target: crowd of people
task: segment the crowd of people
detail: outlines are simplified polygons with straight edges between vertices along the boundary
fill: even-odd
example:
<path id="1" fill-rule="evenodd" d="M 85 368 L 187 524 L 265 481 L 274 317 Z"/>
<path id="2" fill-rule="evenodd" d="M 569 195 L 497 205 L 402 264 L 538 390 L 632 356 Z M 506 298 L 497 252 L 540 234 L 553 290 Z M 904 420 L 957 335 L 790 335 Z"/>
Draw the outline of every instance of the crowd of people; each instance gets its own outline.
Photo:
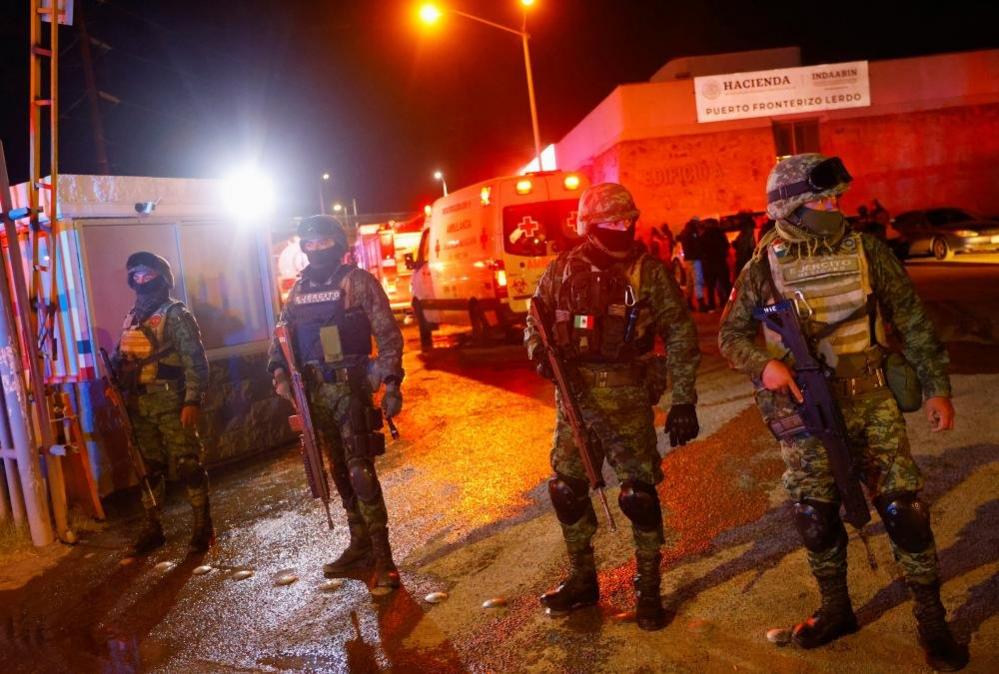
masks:
<path id="1" fill-rule="evenodd" d="M 750 260 L 758 242 L 774 225 L 774 221 L 761 214 L 743 211 L 730 218 L 725 218 L 725 225 L 717 218 L 692 217 L 675 237 L 667 222 L 651 228 L 647 247 L 650 254 L 666 263 L 672 270 L 687 299 L 688 308 L 693 311 L 712 312 L 724 307 L 738 274 Z M 869 205 L 863 204 L 858 207 L 857 215 L 849 220 L 853 231 L 870 234 L 883 241 L 887 239 L 891 218 L 889 212 L 876 198 Z M 731 241 L 729 232 L 736 232 Z"/>

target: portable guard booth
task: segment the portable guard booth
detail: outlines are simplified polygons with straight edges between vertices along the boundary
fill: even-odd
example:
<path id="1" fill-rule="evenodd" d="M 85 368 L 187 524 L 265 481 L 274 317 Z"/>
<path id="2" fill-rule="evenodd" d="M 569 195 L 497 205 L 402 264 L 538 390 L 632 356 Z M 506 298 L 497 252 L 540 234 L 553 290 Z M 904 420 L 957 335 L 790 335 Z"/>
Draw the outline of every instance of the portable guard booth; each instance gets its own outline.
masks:
<path id="1" fill-rule="evenodd" d="M 58 309 L 46 379 L 74 390 L 78 412 L 99 491 L 102 495 L 135 482 L 124 449 L 124 437 L 104 396 L 97 348 L 113 349 L 135 296 L 127 284 L 125 261 L 135 251 L 148 250 L 168 259 L 175 274 L 174 295 L 188 306 L 199 323 L 211 368 L 210 382 L 199 428 L 211 466 L 294 441 L 286 420 L 291 408 L 273 394 L 265 356 L 275 321 L 275 294 L 270 267 L 268 227 L 242 222 L 223 211 L 218 180 L 107 176 L 59 175 L 59 234 L 56 267 L 43 275 L 54 273 Z M 49 241 L 43 234 L 37 247 L 25 221 L 18 223 L 19 241 L 26 267 L 31 269 L 33 249 L 37 249 L 42 268 L 47 267 Z M 12 188 L 14 207 L 27 205 L 26 184 Z M 48 192 L 43 190 L 43 210 L 49 214 Z"/>

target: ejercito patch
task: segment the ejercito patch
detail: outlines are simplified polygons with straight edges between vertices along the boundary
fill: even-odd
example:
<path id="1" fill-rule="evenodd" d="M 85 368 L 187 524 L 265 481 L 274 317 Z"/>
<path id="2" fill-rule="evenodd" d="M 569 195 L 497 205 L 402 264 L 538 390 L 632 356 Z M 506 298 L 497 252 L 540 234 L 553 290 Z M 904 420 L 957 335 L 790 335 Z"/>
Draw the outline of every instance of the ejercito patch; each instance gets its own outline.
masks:
<path id="1" fill-rule="evenodd" d="M 322 303 L 339 301 L 342 296 L 342 291 L 339 289 L 327 291 L 302 294 L 295 296 L 295 304 L 305 304 Z"/>

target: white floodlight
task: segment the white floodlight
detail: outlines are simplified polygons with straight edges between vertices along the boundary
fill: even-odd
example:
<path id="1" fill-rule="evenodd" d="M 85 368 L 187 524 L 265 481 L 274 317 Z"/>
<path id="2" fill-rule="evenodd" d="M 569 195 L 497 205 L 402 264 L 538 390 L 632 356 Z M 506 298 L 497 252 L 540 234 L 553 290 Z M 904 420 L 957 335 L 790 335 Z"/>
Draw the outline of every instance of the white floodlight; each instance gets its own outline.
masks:
<path id="1" fill-rule="evenodd" d="M 274 211 L 276 196 L 272 180 L 255 166 L 245 166 L 231 173 L 223 181 L 221 199 L 227 211 L 241 219 L 252 220 L 268 216 Z"/>

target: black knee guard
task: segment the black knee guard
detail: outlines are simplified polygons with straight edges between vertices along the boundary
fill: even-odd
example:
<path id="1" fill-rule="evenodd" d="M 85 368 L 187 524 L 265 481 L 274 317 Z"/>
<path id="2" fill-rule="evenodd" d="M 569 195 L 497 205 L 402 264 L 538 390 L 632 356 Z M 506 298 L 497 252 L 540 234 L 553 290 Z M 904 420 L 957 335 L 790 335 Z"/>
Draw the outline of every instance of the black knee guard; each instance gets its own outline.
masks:
<path id="1" fill-rule="evenodd" d="M 655 486 L 638 480 L 628 480 L 622 483 L 619 495 L 619 507 L 638 530 L 649 531 L 657 531 L 662 525 L 662 513 L 660 501 Z"/>
<path id="2" fill-rule="evenodd" d="M 910 553 L 918 553 L 927 550 L 934 542 L 933 534 L 931 529 L 929 509 L 913 491 L 883 495 L 877 499 L 876 505 L 889 537 L 898 547 Z"/>
<path id="3" fill-rule="evenodd" d="M 839 504 L 808 500 L 804 500 L 794 504 L 794 521 L 805 547 L 812 552 L 822 552 L 846 541 L 847 537 L 846 531 L 839 513 Z"/>
<path id="4" fill-rule="evenodd" d="M 197 458 L 193 456 L 183 456 L 178 460 L 177 467 L 177 472 L 179 480 L 188 488 L 198 488 L 203 486 L 207 481 L 207 473 Z"/>
<path id="5" fill-rule="evenodd" d="M 377 477 L 373 463 L 370 459 L 352 459 L 348 464 L 349 481 L 358 499 L 367 504 L 375 503 L 379 498 L 381 494 L 380 484 Z"/>
<path id="6" fill-rule="evenodd" d="M 583 517 L 591 506 L 588 482 L 584 479 L 569 477 L 559 473 L 548 481 L 549 494 L 556 514 L 560 522 L 567 525 L 573 525 Z"/>

